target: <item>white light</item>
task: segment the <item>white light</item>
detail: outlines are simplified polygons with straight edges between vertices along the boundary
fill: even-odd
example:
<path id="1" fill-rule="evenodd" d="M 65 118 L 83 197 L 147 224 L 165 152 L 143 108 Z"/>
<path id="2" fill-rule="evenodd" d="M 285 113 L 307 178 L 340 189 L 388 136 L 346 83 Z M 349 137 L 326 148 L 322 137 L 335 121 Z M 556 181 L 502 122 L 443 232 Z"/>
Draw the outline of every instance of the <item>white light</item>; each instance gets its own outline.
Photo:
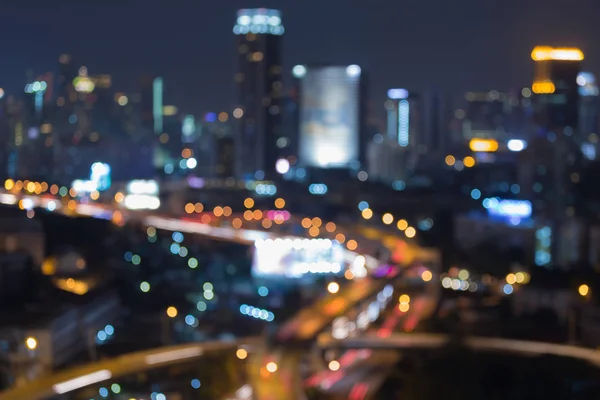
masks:
<path id="1" fill-rule="evenodd" d="M 126 195 L 124 201 L 124 206 L 128 209 L 133 210 L 137 210 L 146 209 L 155 210 L 160 207 L 160 200 L 158 197 L 149 195 L 141 195 L 134 194 L 130 195 Z"/>
<path id="2" fill-rule="evenodd" d="M 204 353 L 201 347 L 196 347 L 192 348 L 177 350 L 169 351 L 146 356 L 145 360 L 146 364 L 151 365 L 173 361 L 178 360 L 200 356 Z"/>
<path id="3" fill-rule="evenodd" d="M 148 195 L 156 195 L 159 191 L 159 187 L 157 182 L 153 180 L 132 180 L 127 186 L 128 193 L 133 194 L 139 195 L 143 194 Z"/>
<path id="4" fill-rule="evenodd" d="M 284 158 L 277 160 L 275 167 L 277 172 L 282 175 L 287 173 L 289 171 L 290 167 L 289 161 L 286 159 L 282 159 Z"/>
<path id="5" fill-rule="evenodd" d="M 97 182 L 90 180 L 76 180 L 72 182 L 71 186 L 76 192 L 81 193 L 90 193 L 97 190 Z"/>
<path id="6" fill-rule="evenodd" d="M 197 165 L 197 161 L 194 157 L 187 159 L 186 164 L 187 168 L 192 169 L 194 169 Z"/>
<path id="7" fill-rule="evenodd" d="M 252 21 L 250 17 L 246 15 L 244 15 L 239 17 L 238 18 L 237 23 L 240 25 L 247 26 L 245 25 L 250 25 L 251 21 Z"/>
<path id="8" fill-rule="evenodd" d="M 387 93 L 388 97 L 388 98 L 396 100 L 397 99 L 404 99 L 408 98 L 408 91 L 405 89 L 389 89 Z"/>
<path id="9" fill-rule="evenodd" d="M 527 143 L 523 140 L 516 139 L 512 139 L 507 142 L 507 146 L 509 150 L 515 152 L 519 152 L 523 150 L 527 147 Z"/>
<path id="10" fill-rule="evenodd" d="M 296 78 L 302 78 L 306 75 L 307 71 L 307 68 L 303 65 L 297 65 L 293 67 L 292 72 L 293 76 Z"/>
<path id="11" fill-rule="evenodd" d="M 356 65 L 350 65 L 346 68 L 346 72 L 348 76 L 353 77 L 357 77 L 361 75 L 361 70 L 360 66 Z"/>
<path id="12" fill-rule="evenodd" d="M 112 376 L 111 371 L 105 369 L 88 374 L 69 380 L 53 385 L 53 389 L 55 393 L 60 394 L 68 393 L 77 389 L 97 383 L 106 380 L 110 379 Z"/>

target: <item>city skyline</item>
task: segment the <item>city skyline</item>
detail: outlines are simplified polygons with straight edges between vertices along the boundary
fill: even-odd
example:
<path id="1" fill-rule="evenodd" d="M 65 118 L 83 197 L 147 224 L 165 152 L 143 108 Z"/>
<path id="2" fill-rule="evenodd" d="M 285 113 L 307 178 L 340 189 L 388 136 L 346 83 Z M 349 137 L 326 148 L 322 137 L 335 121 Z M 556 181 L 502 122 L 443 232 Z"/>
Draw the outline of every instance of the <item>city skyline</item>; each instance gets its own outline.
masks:
<path id="1" fill-rule="evenodd" d="M 284 82 L 289 82 L 291 68 L 297 63 L 358 64 L 371 76 L 369 100 L 384 102 L 387 88 L 406 87 L 417 91 L 433 87 L 458 94 L 468 90 L 496 89 L 501 91 L 529 84 L 532 72 L 529 54 L 535 44 L 580 46 L 586 56 L 585 69 L 596 73 L 599 68 L 599 51 L 594 52 L 591 39 L 600 33 L 593 19 L 593 1 L 585 0 L 574 10 L 560 10 L 553 7 L 563 2 L 556 0 L 542 3 L 538 1 L 516 5 L 516 1 L 504 2 L 501 7 L 464 0 L 460 4 L 446 5 L 438 0 L 419 5 L 382 4 L 373 14 L 365 16 L 364 9 L 347 2 L 341 11 L 336 0 L 312 8 L 310 3 L 270 2 L 259 5 L 280 9 L 286 29 L 283 39 Z M 77 4 L 50 5 L 41 3 L 37 14 L 21 6 L 13 6 L 6 11 L 7 20 L 2 29 L 14 39 L 4 44 L 4 51 L 13 56 L 0 69 L 6 80 L 1 86 L 14 93 L 25 81 L 25 70 L 32 69 L 37 73 L 55 69 L 58 55 L 63 52 L 71 53 L 93 73 L 109 73 L 113 75 L 115 88 L 127 91 L 135 90 L 138 76 L 145 72 L 157 73 L 165 77 L 166 102 L 178 104 L 183 110 L 197 114 L 231 109 L 236 100 L 233 78 L 236 68 L 235 40 L 232 29 L 237 9 L 257 6 L 247 2 L 235 1 L 228 7 L 186 4 L 178 8 L 160 9 L 157 1 L 145 2 L 143 9 L 131 1 L 123 3 L 110 3 L 102 8 Z M 23 42 L 38 43 L 34 53 Z M 427 15 L 432 7 L 438 7 L 435 15 Z M 302 29 L 308 20 L 313 30 Z M 150 17 L 139 20 L 142 11 Z M 107 20 L 114 29 L 105 29 Z M 84 31 L 84 37 L 72 33 Z M 487 50 L 490 56 L 481 57 Z"/>

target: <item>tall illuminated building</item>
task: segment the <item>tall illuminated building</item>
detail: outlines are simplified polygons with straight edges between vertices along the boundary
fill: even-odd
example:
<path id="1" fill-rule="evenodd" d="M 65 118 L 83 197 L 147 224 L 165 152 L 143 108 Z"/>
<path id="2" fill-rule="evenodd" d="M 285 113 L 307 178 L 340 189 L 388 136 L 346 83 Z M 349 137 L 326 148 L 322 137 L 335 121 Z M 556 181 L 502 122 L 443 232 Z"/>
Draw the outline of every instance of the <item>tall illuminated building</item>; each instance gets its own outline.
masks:
<path id="1" fill-rule="evenodd" d="M 592 160 L 597 159 L 598 155 L 599 138 L 597 133 L 600 133 L 600 120 L 599 116 L 600 110 L 600 100 L 599 91 L 595 77 L 592 73 L 586 72 L 581 72 L 577 78 L 577 83 L 579 87 L 580 100 L 579 109 L 579 130 L 582 141 L 581 148 L 583 155 L 588 159 Z"/>
<path id="2" fill-rule="evenodd" d="M 409 93 L 406 89 L 390 89 L 387 93 L 387 99 L 385 105 L 387 113 L 387 138 L 395 141 L 403 148 L 410 148 L 415 149 L 421 145 L 425 146 L 422 142 L 424 138 L 422 130 L 421 99 L 413 93 Z"/>
<path id="3" fill-rule="evenodd" d="M 298 65 L 293 68 L 293 75 L 300 80 L 299 147 L 299 163 L 305 167 L 328 168 L 357 168 L 364 159 L 367 145 L 361 146 L 361 136 L 364 117 L 364 101 L 361 69 L 358 65 L 340 66 L 308 66 Z"/>
<path id="4" fill-rule="evenodd" d="M 164 89 L 162 77 L 144 76 L 141 80 L 141 96 L 140 100 L 141 114 L 141 119 L 142 127 L 147 131 L 152 132 L 157 135 L 163 134 L 163 95 Z"/>
<path id="5" fill-rule="evenodd" d="M 574 48 L 556 48 L 545 46 L 536 46 L 532 52 L 531 56 L 534 62 L 534 78 L 532 86 L 533 93 L 537 94 L 539 123 L 543 127 L 551 131 L 567 129 L 565 133 L 569 137 L 570 132 L 577 131 L 578 125 L 579 97 L 579 87 L 577 83 L 577 79 L 581 70 L 581 66 L 584 55 L 580 49 Z"/>
<path id="6" fill-rule="evenodd" d="M 235 140 L 236 154 L 236 171 L 238 176 L 250 177 L 268 175 L 274 172 L 276 162 L 280 154 L 277 141 L 284 136 L 281 120 L 282 109 L 281 104 L 282 82 L 281 51 L 281 40 L 284 30 L 279 10 L 262 9 L 242 9 L 237 12 L 237 19 L 233 31 L 236 36 L 238 63 L 238 71 L 235 76 L 238 92 L 238 105 L 243 114 L 238 121 L 238 128 Z"/>

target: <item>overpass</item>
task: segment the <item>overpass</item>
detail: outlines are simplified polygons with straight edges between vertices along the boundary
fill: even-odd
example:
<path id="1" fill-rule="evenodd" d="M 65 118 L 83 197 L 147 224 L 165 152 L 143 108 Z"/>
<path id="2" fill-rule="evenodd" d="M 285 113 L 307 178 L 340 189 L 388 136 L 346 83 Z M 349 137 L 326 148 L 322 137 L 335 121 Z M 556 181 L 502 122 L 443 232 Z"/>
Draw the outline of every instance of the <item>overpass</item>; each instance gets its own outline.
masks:
<path id="1" fill-rule="evenodd" d="M 108 359 L 75 367 L 59 372 L 51 374 L 23 385 L 0 393 L 0 400 L 26 400 L 42 399 L 54 396 L 66 394 L 91 385 L 132 374 L 179 363 L 200 359 L 205 353 L 242 348 L 250 348 L 260 345 L 260 341 L 257 337 L 232 341 L 216 341 L 164 347 L 139 352 L 131 353 Z"/>
<path id="2" fill-rule="evenodd" d="M 444 334 L 435 334 L 395 333 L 383 338 L 375 334 L 368 334 L 361 336 L 342 339 L 336 339 L 328 335 L 320 335 L 317 342 L 318 346 L 324 349 L 334 348 L 355 349 L 382 349 L 421 350 L 436 349 L 456 344 L 472 350 L 494 352 L 492 351 L 518 353 L 525 355 L 548 355 L 571 358 L 587 362 L 600 369 L 600 351 L 593 349 L 572 345 L 489 337 L 467 337 L 456 339 Z"/>

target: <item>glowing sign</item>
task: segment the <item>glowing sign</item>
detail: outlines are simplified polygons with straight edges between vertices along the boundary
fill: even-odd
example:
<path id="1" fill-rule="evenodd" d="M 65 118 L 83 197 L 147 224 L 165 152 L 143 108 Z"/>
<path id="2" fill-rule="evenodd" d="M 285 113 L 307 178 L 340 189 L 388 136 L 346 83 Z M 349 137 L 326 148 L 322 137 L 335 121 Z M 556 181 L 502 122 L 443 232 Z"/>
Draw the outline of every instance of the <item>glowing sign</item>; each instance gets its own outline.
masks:
<path id="1" fill-rule="evenodd" d="M 584 54 L 580 49 L 576 48 L 555 48 L 548 46 L 536 46 L 532 52 L 531 56 L 534 61 L 547 61 L 551 60 L 560 61 L 580 61 L 584 59 Z"/>
<path id="2" fill-rule="evenodd" d="M 515 152 L 519 152 L 523 150 L 527 147 L 527 142 L 523 140 L 516 139 L 512 139 L 507 142 L 507 146 L 509 150 Z"/>
<path id="3" fill-rule="evenodd" d="M 405 89 L 389 89 L 387 93 L 388 98 L 393 100 L 400 99 L 404 99 L 408 98 L 409 92 Z"/>
<path id="4" fill-rule="evenodd" d="M 498 141 L 491 139 L 479 139 L 475 138 L 470 141 L 469 146 L 470 149 L 475 152 L 494 152 L 498 150 Z"/>
<path id="5" fill-rule="evenodd" d="M 196 130 L 195 124 L 195 120 L 193 115 L 187 115 L 184 119 L 182 126 L 182 134 L 183 136 L 182 140 L 184 143 L 188 143 L 193 141 L 193 135 L 195 134 Z"/>
<path id="6" fill-rule="evenodd" d="M 532 87 L 532 91 L 537 94 L 551 94 L 555 92 L 555 86 L 553 82 L 549 81 L 537 81 L 533 83 Z"/>
<path id="7" fill-rule="evenodd" d="M 532 211 L 532 206 L 530 202 L 525 200 L 501 200 L 493 199 L 497 201 L 490 201 L 487 209 L 490 216 L 494 216 L 501 217 L 508 217 L 527 218 L 531 217 Z"/>
<path id="8" fill-rule="evenodd" d="M 159 187 L 157 182 L 153 180 L 131 180 L 127 186 L 128 193 L 138 195 L 157 195 L 159 192 Z"/>

